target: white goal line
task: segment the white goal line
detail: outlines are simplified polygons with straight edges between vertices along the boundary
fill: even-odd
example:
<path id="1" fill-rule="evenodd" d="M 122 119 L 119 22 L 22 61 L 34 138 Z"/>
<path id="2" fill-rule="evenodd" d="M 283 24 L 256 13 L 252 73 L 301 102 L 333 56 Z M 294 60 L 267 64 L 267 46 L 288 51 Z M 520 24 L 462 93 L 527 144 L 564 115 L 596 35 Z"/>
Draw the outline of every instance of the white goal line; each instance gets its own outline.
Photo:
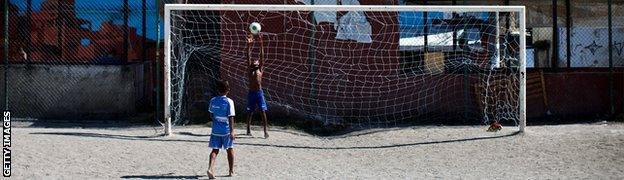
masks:
<path id="1" fill-rule="evenodd" d="M 525 12 L 525 6 L 448 6 L 450 5 L 442 6 L 415 6 L 393 5 L 283 5 L 285 4 L 277 5 L 266 5 L 244 4 L 165 4 L 165 11 L 178 10 L 209 10 L 242 11 L 368 11 L 386 12 L 391 11 L 416 11 L 439 12 L 450 12 L 448 11 L 457 12 Z"/>

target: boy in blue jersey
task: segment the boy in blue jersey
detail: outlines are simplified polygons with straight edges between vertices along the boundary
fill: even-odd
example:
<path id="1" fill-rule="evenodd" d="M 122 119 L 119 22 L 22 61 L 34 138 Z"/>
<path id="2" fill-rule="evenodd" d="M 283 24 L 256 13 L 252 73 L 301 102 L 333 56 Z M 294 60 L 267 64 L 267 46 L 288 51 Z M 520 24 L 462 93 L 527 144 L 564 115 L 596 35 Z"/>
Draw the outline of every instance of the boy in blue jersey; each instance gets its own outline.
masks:
<path id="1" fill-rule="evenodd" d="M 234 154 L 233 147 L 233 142 L 235 138 L 234 127 L 234 120 L 235 112 L 233 100 L 225 96 L 229 93 L 229 83 L 226 81 L 219 81 L 217 84 L 217 89 L 221 96 L 215 97 L 210 100 L 209 111 L 213 120 L 212 125 L 212 132 L 210 138 L 209 146 L 212 150 L 209 160 L 209 168 L 207 172 L 210 179 L 214 179 L 214 165 L 217 154 L 221 148 L 226 149 L 228 158 L 229 170 L 229 176 L 232 176 L 234 172 L 233 169 Z"/>

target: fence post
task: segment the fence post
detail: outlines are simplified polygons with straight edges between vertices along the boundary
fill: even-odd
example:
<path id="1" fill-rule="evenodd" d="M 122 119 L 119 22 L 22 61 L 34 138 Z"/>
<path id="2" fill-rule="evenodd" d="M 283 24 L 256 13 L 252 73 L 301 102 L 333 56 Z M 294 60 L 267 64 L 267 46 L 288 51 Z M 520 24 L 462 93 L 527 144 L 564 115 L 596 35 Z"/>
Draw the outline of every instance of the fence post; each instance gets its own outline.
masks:
<path id="1" fill-rule="evenodd" d="M 572 14 L 571 7 L 571 0 L 566 0 L 565 4 L 566 8 L 566 54 L 567 68 L 570 68 L 571 66 L 571 55 L 572 57 L 571 50 L 571 31 L 572 23 L 571 12 Z"/>
<path id="2" fill-rule="evenodd" d="M 463 107 L 464 113 L 463 112 L 464 117 L 462 119 L 465 123 L 469 117 L 469 112 L 468 114 L 469 108 L 469 102 L 468 104 L 469 98 L 469 81 L 467 67 L 465 63 L 463 68 L 462 66 L 463 74 L 463 91 L 464 109 Z M 453 28 L 453 52 L 457 51 L 458 44 L 457 33 L 457 24 L 452 24 Z M 456 12 L 452 12 L 452 17 L 451 19 L 453 20 L 459 16 Z M 452 4 L 453 6 L 457 5 L 457 0 L 452 0 Z M 463 49 L 462 51 L 462 57 L 463 55 Z"/>
<path id="3" fill-rule="evenodd" d="M 429 29 L 427 23 L 428 25 L 428 12 L 423 12 L 423 16 L 424 34 L 424 38 L 423 57 L 425 57 L 427 52 L 428 52 L 428 41 Z M 428 5 L 428 1 L 427 0 L 423 0 L 423 5 Z"/>
<path id="4" fill-rule="evenodd" d="M 154 83 L 155 89 L 155 100 L 156 98 L 155 105 L 155 117 L 158 123 L 162 120 L 161 116 L 161 106 L 160 81 L 160 75 L 161 77 L 160 70 L 160 62 L 161 64 L 160 57 L 160 40 L 161 38 L 160 33 L 161 35 L 160 28 L 160 13 L 159 15 L 161 2 L 160 0 L 156 0 L 156 10 L 154 14 L 156 18 L 156 30 L 157 34 L 156 43 L 155 66 L 155 79 Z"/>
<path id="5" fill-rule="evenodd" d="M 612 0 L 608 0 L 608 47 L 609 75 L 609 85 L 610 107 L 610 115 L 615 115 L 615 111 L 614 84 L 614 75 L 613 54 L 613 46 L 612 25 Z"/>
<path id="6" fill-rule="evenodd" d="M 128 28 L 128 15 L 129 9 L 128 0 L 124 0 L 123 13 L 124 17 L 124 42 L 123 49 L 124 47 L 123 54 L 123 59 L 126 64 L 128 61 L 128 50 L 129 44 L 128 37 L 129 39 Z"/>
<path id="7" fill-rule="evenodd" d="M 505 23 L 505 27 L 508 31 L 510 29 L 511 25 L 511 13 L 507 12 L 509 13 L 505 13 L 506 15 Z M 505 0 L 504 3 L 505 6 L 509 6 L 510 4 L 510 0 Z"/>
<path id="8" fill-rule="evenodd" d="M 27 35 L 26 39 L 27 43 L 25 48 L 26 58 L 25 60 L 27 64 L 30 63 L 30 58 L 32 47 L 32 41 L 31 37 L 32 37 L 31 33 L 32 29 L 31 22 L 32 24 L 32 0 L 27 0 L 27 14 L 26 12 L 27 18 L 27 30 L 26 35 Z"/>
<path id="9" fill-rule="evenodd" d="M 142 53 L 141 58 L 142 56 L 142 62 L 146 62 L 146 57 L 147 51 L 146 46 L 147 48 L 146 41 L 147 37 L 146 30 L 147 32 L 146 23 L 146 9 L 147 7 L 146 0 L 142 0 L 142 37 L 143 35 L 142 42 Z"/>
<path id="10" fill-rule="evenodd" d="M 557 69 L 558 69 L 559 64 L 558 60 L 559 52 L 559 41 L 558 24 L 557 22 L 558 18 L 557 1 L 559 0 L 553 0 L 552 3 L 552 19 L 553 23 L 552 34 L 552 48 L 553 48 L 551 52 L 552 54 L 551 64 L 552 68 Z"/>
<path id="11" fill-rule="evenodd" d="M 453 24 L 453 50 L 454 52 L 457 48 L 457 28 L 456 30 L 457 25 Z M 456 17 L 457 19 L 458 14 L 456 12 L 452 12 L 452 16 L 451 18 L 453 21 Z M 457 5 L 457 0 L 452 0 L 452 4 L 453 6 Z"/>
<path id="12" fill-rule="evenodd" d="M 308 63 L 310 66 L 310 74 L 312 78 L 312 80 L 310 92 L 310 97 L 313 98 L 318 98 L 318 92 L 319 92 L 318 88 L 315 83 L 318 76 L 318 70 L 316 60 L 317 55 L 316 53 L 317 49 L 316 47 L 318 42 L 315 41 L 317 30 L 317 23 L 314 15 L 311 15 L 309 21 L 311 22 L 312 26 L 310 35 L 310 39 L 308 53 Z M 311 5 L 315 5 L 315 1 L 311 0 L 310 3 Z"/>
<path id="13" fill-rule="evenodd" d="M 5 0 L 4 3 L 4 55 L 4 104 L 5 110 L 9 111 L 8 96 L 8 74 L 9 64 L 8 60 L 9 50 L 9 13 L 8 8 L 9 8 L 8 4 L 10 3 L 9 0 Z"/>
<path id="14" fill-rule="evenodd" d="M 61 1 L 57 1 L 57 42 L 57 47 L 59 51 L 58 57 L 59 57 L 58 61 L 61 62 L 63 61 L 63 54 L 62 35 L 62 30 L 63 26 L 62 20 Z"/>

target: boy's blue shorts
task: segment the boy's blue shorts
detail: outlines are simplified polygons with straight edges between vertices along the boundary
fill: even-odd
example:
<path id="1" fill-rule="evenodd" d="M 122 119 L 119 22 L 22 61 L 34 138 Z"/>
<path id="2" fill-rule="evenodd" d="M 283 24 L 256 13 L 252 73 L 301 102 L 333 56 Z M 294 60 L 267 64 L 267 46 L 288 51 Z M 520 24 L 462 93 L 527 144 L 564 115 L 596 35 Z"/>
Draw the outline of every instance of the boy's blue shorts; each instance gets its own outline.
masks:
<path id="1" fill-rule="evenodd" d="M 261 110 L 262 111 L 267 111 L 268 109 L 264 95 L 263 91 L 261 90 L 257 90 L 259 91 L 249 91 L 247 98 L 247 103 L 246 110 L 247 112 L 251 112 L 255 111 L 258 106 Z"/>
<path id="2" fill-rule="evenodd" d="M 212 135 L 210 136 L 209 147 L 213 149 L 226 149 L 233 148 L 233 140 L 231 139 L 229 134 L 224 136 L 218 135 Z"/>

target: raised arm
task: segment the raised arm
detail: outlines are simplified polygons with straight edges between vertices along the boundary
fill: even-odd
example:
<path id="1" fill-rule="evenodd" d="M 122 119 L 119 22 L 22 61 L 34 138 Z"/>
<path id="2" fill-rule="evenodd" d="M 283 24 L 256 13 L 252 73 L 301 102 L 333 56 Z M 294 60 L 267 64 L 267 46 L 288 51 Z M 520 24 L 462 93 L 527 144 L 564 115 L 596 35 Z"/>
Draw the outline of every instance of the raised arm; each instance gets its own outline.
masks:
<path id="1" fill-rule="evenodd" d="M 265 62 L 264 46 L 263 39 L 261 35 L 259 35 L 260 43 L 260 47 L 261 47 L 260 51 L 261 55 L 260 53 L 259 69 L 263 72 L 264 60 Z"/>
<path id="2" fill-rule="evenodd" d="M 247 66 L 250 67 L 253 63 L 252 59 L 251 58 L 253 42 L 254 41 L 253 36 L 252 34 L 248 34 L 247 41 L 248 39 L 247 52 L 246 54 L 247 58 Z"/>

